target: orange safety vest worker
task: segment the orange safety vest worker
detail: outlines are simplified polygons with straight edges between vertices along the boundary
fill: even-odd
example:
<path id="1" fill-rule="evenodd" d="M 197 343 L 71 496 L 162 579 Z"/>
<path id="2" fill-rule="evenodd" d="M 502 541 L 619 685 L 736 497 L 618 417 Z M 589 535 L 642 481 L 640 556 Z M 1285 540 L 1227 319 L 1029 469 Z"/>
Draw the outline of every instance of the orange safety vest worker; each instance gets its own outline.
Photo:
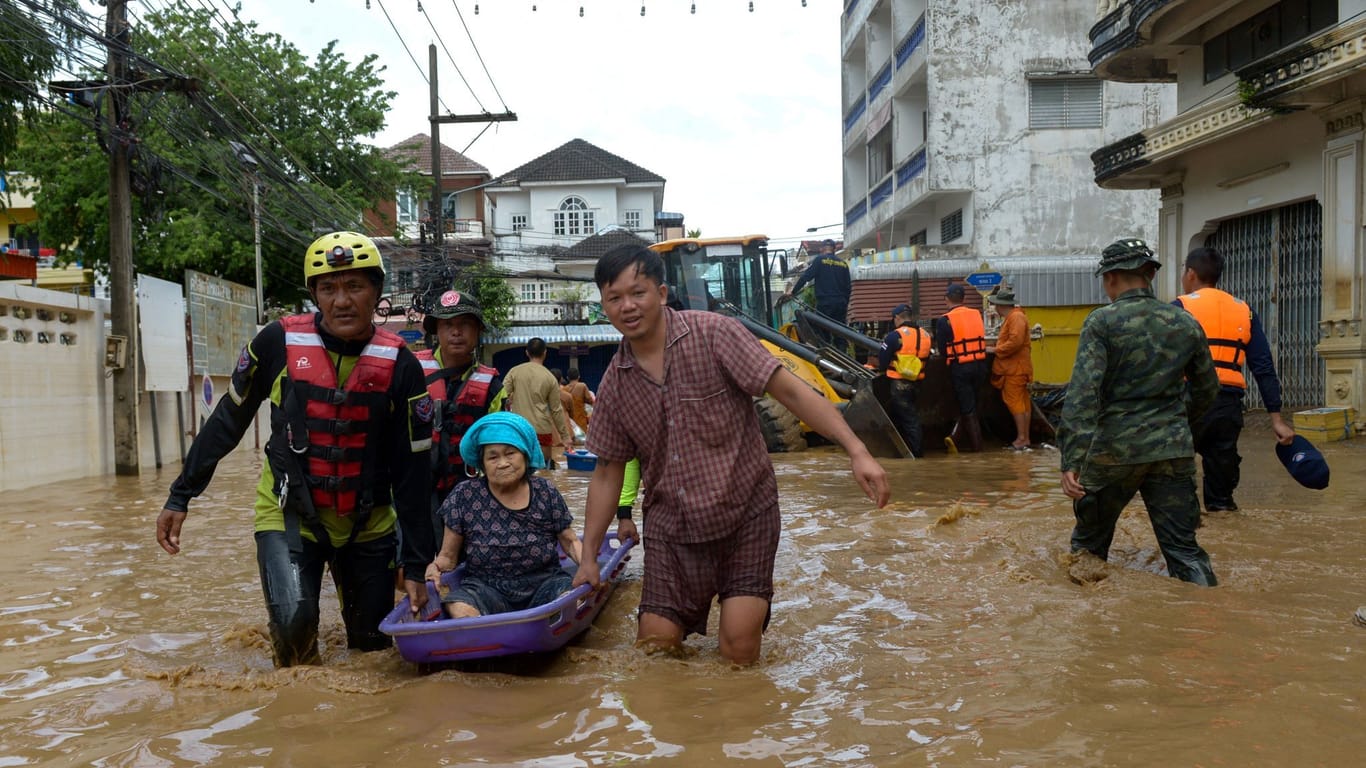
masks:
<path id="1" fill-rule="evenodd" d="M 498 374 L 496 369 L 476 363 L 466 374 L 453 401 L 449 401 L 445 378 L 440 376 L 441 364 L 437 361 L 433 350 L 422 350 L 415 353 L 424 370 L 428 392 L 435 404 L 433 455 L 435 490 L 443 496 L 466 475 L 460 452 L 461 438 L 472 424 L 488 410 L 492 381 Z"/>
<path id="2" fill-rule="evenodd" d="M 901 344 L 893 362 L 893 367 L 887 371 L 887 378 L 918 380 L 925 379 L 922 362 L 931 355 L 931 336 L 915 325 L 905 325 L 895 329 L 901 338 Z M 912 336 L 917 337 L 913 341 Z"/>
<path id="3" fill-rule="evenodd" d="M 984 325 L 981 312 L 959 304 L 944 316 L 949 320 L 953 335 L 953 342 L 949 344 L 945 351 L 946 359 L 949 364 L 962 364 L 985 359 L 986 355 L 985 334 Z"/>
<path id="4" fill-rule="evenodd" d="M 1252 311 L 1246 303 L 1219 289 L 1206 287 L 1179 297 L 1182 306 L 1196 318 L 1203 328 L 1207 337 L 1211 356 L 1221 385 L 1245 389 L 1246 383 L 1242 370 L 1252 332 Z"/>
<path id="5" fill-rule="evenodd" d="M 285 333 L 286 373 L 292 395 L 297 398 L 292 408 L 303 407 L 302 421 L 308 432 L 307 481 L 315 508 L 333 508 L 339 517 L 346 517 L 359 508 L 365 516 L 372 507 L 389 501 L 372 497 L 374 488 L 388 488 L 388 482 L 373 477 L 375 449 L 381 422 L 388 417 L 389 389 L 402 339 L 391 332 L 379 328 L 359 355 L 343 386 L 338 384 L 338 370 L 316 330 L 314 315 L 300 315 L 281 318 Z"/>

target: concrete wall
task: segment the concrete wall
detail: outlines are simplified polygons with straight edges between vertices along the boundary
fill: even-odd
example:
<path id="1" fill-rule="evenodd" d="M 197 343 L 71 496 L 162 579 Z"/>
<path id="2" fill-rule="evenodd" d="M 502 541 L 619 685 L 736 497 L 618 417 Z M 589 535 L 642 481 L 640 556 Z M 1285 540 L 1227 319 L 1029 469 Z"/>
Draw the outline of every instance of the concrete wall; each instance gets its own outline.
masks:
<path id="1" fill-rule="evenodd" d="M 986 258 L 1019 255 L 1062 255 L 1094 253 L 1119 236 L 1157 237 L 1157 192 L 1107 191 L 1095 186 L 1092 150 L 1175 115 L 1175 89 L 1161 85 L 1104 83 L 1104 124 L 1100 129 L 1029 129 L 1029 76 L 1060 72 L 1088 73 L 1089 26 L 1094 23 L 1095 4 L 1089 0 L 1068 0 L 1044 3 L 1016 0 L 1009 2 L 933 2 L 928 19 L 932 57 L 929 69 L 929 177 L 932 190 L 972 190 L 975 215 L 972 256 Z"/>
<path id="2" fill-rule="evenodd" d="M 5 331 L 0 343 L 0 491 L 113 473 L 112 390 L 103 362 L 109 301 L 35 288 L 9 281 L 0 282 L 0 330 Z M 198 421 L 189 414 L 189 393 L 142 393 L 139 410 L 139 463 L 143 474 L 157 472 L 157 433 L 167 486 L 178 471 L 182 423 L 187 433 L 193 431 Z M 251 429 L 236 450 L 255 450 L 256 437 Z M 215 404 L 226 391 L 226 378 L 214 380 Z M 268 417 L 260 420 L 262 444 L 268 436 Z M 61 334 L 75 334 L 70 343 L 62 343 Z M 207 413 L 201 401 L 197 408 L 198 417 Z M 194 397 L 203 397 L 197 380 Z M 52 341 L 40 344 L 39 333 Z M 17 333 L 29 340 L 15 342 Z M 157 419 L 153 423 L 153 400 Z"/>

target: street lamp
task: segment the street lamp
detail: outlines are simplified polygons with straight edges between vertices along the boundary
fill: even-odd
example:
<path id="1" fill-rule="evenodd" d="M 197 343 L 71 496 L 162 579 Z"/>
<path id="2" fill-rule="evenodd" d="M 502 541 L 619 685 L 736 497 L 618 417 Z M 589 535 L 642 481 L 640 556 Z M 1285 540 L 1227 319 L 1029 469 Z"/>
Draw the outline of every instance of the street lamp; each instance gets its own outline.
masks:
<path id="1" fill-rule="evenodd" d="M 241 163 L 250 169 L 252 176 L 252 194 L 253 200 L 252 213 L 254 236 L 255 260 L 255 278 L 257 325 L 264 325 L 266 321 L 263 300 L 262 249 L 261 248 L 259 184 L 259 162 L 246 146 L 236 141 L 229 141 L 230 145 Z"/>
<path id="2" fill-rule="evenodd" d="M 843 225 L 843 222 L 836 222 L 836 223 L 824 225 L 808 227 L 806 230 L 808 233 L 815 232 L 819 230 Z"/>

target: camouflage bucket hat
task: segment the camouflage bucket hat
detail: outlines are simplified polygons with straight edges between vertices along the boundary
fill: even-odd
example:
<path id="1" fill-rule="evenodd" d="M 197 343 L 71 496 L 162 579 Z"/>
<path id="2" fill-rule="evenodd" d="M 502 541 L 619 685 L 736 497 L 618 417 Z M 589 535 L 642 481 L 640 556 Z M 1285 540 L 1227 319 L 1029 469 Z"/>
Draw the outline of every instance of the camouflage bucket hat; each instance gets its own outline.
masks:
<path id="1" fill-rule="evenodd" d="M 1116 241 L 1104 249 L 1095 271 L 1096 277 L 1113 270 L 1137 271 L 1150 264 L 1160 270 L 1161 264 L 1147 244 L 1142 239 L 1130 238 Z"/>

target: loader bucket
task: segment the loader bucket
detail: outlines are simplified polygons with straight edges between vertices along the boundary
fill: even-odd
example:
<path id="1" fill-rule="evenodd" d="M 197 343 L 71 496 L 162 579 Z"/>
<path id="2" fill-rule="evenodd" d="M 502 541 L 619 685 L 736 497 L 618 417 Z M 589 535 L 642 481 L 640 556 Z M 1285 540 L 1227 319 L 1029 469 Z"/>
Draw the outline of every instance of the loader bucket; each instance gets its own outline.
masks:
<path id="1" fill-rule="evenodd" d="M 881 458 L 912 458 L 911 452 L 895 427 L 875 392 L 871 382 L 867 382 L 856 391 L 853 397 L 843 408 L 843 414 L 846 421 L 874 457 Z"/>

